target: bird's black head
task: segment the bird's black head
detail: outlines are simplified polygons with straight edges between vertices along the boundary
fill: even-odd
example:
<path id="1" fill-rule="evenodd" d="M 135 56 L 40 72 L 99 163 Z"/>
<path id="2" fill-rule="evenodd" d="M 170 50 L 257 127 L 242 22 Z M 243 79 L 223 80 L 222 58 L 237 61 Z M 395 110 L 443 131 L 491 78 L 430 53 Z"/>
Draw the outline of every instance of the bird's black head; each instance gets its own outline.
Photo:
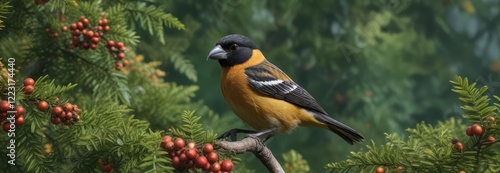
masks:
<path id="1" fill-rule="evenodd" d="M 222 67 L 228 67 L 246 62 L 252 55 L 252 50 L 258 48 L 251 40 L 244 36 L 236 34 L 232 34 L 221 38 L 216 44 L 216 46 L 209 52 L 208 58 L 218 60 Z"/>

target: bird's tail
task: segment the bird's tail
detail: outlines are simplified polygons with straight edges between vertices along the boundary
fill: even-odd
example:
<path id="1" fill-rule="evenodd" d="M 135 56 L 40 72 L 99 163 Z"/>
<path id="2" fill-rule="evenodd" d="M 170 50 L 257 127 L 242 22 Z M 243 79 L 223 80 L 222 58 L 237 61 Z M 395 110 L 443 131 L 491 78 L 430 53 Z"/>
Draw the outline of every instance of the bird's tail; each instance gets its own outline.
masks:
<path id="1" fill-rule="evenodd" d="M 364 141 L 364 137 L 359 133 L 350 127 L 326 115 L 320 113 L 312 112 L 315 118 L 316 119 L 321 122 L 326 124 L 329 130 L 330 130 L 338 135 L 351 145 Z"/>

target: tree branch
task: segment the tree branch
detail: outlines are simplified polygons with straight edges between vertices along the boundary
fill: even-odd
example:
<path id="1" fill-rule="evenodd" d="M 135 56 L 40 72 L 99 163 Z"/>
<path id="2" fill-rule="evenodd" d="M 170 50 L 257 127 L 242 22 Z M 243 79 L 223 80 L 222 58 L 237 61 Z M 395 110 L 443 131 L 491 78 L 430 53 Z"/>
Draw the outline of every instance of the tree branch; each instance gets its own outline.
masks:
<path id="1" fill-rule="evenodd" d="M 237 154 L 241 154 L 247 152 L 252 152 L 266 167 L 270 172 L 279 173 L 284 173 L 283 169 L 272 153 L 258 137 L 249 136 L 237 141 L 232 142 L 228 141 L 217 141 L 215 144 L 229 151 Z"/>

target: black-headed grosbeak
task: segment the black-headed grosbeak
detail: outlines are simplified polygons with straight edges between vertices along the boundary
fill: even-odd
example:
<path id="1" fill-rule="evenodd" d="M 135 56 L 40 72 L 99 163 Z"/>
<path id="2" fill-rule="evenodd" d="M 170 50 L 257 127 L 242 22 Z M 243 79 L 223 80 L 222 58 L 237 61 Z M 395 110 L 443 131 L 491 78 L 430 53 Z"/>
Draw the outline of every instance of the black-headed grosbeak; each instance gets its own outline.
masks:
<path id="1" fill-rule="evenodd" d="M 222 93 L 227 103 L 236 115 L 248 125 L 257 130 L 257 135 L 269 134 L 268 138 L 274 134 L 291 132 L 296 126 L 314 126 L 328 129 L 340 136 L 351 145 L 355 143 L 363 141 L 364 137 L 353 129 L 342 123 L 330 117 L 309 93 L 303 88 L 294 82 L 281 70 L 278 67 L 267 61 L 263 54 L 251 40 L 241 35 L 234 34 L 223 37 L 217 42 L 215 47 L 210 52 L 207 59 L 210 58 L 218 61 L 222 68 L 222 72 L 220 82 Z M 240 132 L 252 132 L 247 130 L 234 129 L 220 136 L 225 137 L 231 136 L 235 138 L 235 133 Z"/>

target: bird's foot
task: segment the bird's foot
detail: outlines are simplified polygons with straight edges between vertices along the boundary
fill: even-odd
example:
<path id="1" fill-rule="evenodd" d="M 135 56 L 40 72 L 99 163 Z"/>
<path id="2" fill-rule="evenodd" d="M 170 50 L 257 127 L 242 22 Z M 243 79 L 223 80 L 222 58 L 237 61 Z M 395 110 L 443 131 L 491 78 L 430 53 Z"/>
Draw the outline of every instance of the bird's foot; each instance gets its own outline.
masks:
<path id="1" fill-rule="evenodd" d="M 245 137 L 250 137 L 255 138 L 265 134 L 267 134 L 273 131 L 277 130 L 277 128 L 275 127 L 268 129 L 255 133 L 245 135 L 247 136 Z M 270 134 L 267 136 L 266 137 L 263 142 L 267 141 L 269 139 L 274 135 Z"/>
<path id="2" fill-rule="evenodd" d="M 240 129 L 234 128 L 236 129 L 232 129 L 220 135 L 217 139 L 224 139 L 228 137 L 230 137 L 231 141 L 236 141 L 237 135 L 239 133 L 257 133 L 256 131 L 250 130 Z"/>

